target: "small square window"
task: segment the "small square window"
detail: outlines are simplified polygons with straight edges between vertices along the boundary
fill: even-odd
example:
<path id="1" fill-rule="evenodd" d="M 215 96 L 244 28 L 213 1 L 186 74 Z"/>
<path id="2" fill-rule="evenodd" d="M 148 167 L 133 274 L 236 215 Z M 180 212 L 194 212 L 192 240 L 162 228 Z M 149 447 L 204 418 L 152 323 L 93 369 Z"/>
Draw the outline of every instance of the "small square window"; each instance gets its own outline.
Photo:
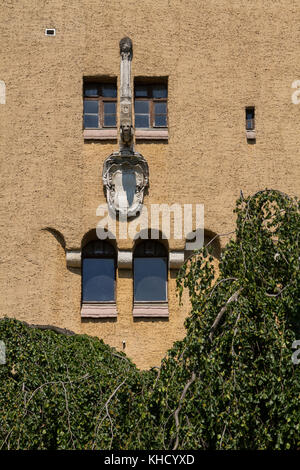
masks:
<path id="1" fill-rule="evenodd" d="M 117 88 L 116 83 L 106 83 L 91 81 L 84 81 L 84 91 L 83 89 L 84 96 L 83 103 L 84 107 L 83 112 L 83 117 L 84 129 L 103 129 L 108 128 L 116 129 L 117 119 L 116 120 L 117 102 Z"/>
<path id="2" fill-rule="evenodd" d="M 49 28 L 45 29 L 45 35 L 48 36 L 55 36 L 56 34 L 56 30 L 53 28 Z"/>

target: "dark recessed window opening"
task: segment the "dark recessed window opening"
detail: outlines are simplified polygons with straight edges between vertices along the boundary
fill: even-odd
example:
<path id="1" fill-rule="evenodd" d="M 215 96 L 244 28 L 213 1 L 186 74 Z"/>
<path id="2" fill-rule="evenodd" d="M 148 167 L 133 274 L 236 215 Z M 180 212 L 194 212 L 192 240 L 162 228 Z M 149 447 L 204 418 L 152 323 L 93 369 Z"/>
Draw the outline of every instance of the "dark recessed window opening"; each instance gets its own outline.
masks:
<path id="1" fill-rule="evenodd" d="M 247 107 L 246 110 L 246 130 L 254 130 L 255 128 L 255 108 L 253 107 Z"/>
<path id="2" fill-rule="evenodd" d="M 138 81 L 135 85 L 134 92 L 135 99 L 134 103 L 135 113 L 135 128 L 164 128 L 168 126 L 167 111 L 167 103 L 168 91 L 166 83 L 140 83 Z"/>
<path id="3" fill-rule="evenodd" d="M 147 240 L 136 247 L 134 254 L 134 301 L 139 302 L 167 302 L 167 251 L 161 243 L 155 241 Z"/>
<path id="4" fill-rule="evenodd" d="M 45 35 L 48 36 L 55 36 L 56 32 L 57 31 L 53 28 L 49 29 L 48 27 L 46 30 L 45 28 Z"/>
<path id="5" fill-rule="evenodd" d="M 116 116 L 117 106 L 117 86 L 113 83 L 106 83 L 86 82 L 84 85 L 84 101 L 83 99 L 84 108 L 83 112 L 84 118 L 84 129 L 116 128 L 116 124 L 117 120 Z"/>
<path id="6" fill-rule="evenodd" d="M 88 243 L 83 249 L 82 272 L 82 299 L 83 303 L 115 302 L 115 289 L 116 257 L 114 248 L 109 243 L 99 240 Z"/>

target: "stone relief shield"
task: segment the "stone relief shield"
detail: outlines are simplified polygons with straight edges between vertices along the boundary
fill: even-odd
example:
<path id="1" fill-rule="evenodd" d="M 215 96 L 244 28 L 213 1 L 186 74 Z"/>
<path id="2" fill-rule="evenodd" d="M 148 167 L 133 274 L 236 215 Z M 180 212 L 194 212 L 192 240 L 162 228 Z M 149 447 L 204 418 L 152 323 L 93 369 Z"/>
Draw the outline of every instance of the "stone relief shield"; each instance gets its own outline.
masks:
<path id="1" fill-rule="evenodd" d="M 141 211 L 145 189 L 148 184 L 148 165 L 145 159 L 139 154 L 135 153 L 134 155 L 125 157 L 118 154 L 112 154 L 104 163 L 103 178 L 103 182 L 106 189 L 106 195 L 109 208 L 113 212 L 130 217 L 135 216 Z"/>

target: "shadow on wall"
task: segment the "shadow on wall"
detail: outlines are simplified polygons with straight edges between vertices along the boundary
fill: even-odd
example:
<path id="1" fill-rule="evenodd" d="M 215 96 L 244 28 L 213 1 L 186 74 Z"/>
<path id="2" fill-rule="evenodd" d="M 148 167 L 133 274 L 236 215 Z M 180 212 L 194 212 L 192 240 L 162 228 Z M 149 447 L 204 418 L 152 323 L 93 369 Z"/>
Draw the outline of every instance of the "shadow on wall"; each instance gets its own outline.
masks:
<path id="1" fill-rule="evenodd" d="M 100 240 L 98 236 L 97 235 L 96 229 L 95 228 L 90 230 L 82 237 L 81 245 L 81 249 L 86 246 L 89 242 L 93 241 Z M 107 240 L 113 246 L 116 251 L 117 249 L 116 240 L 113 234 L 110 232 L 106 230 L 105 230 L 107 233 Z"/>
<path id="2" fill-rule="evenodd" d="M 150 240 L 156 240 L 163 245 L 168 252 L 169 252 L 169 245 L 168 240 L 162 231 L 161 231 L 157 229 L 144 229 L 135 235 L 134 240 L 135 244 L 133 250 L 133 252 L 138 245 L 138 244 L 145 240 L 149 239 Z"/>
<path id="3" fill-rule="evenodd" d="M 64 236 L 59 231 L 55 229 L 50 227 L 45 227 L 47 228 L 43 228 L 42 231 L 45 231 L 53 235 L 53 236 L 59 244 L 64 250 L 66 253 L 66 244 Z M 81 270 L 80 269 L 68 266 L 67 265 L 67 269 L 71 272 L 78 275 L 79 274 L 81 274 Z"/>
<path id="4" fill-rule="evenodd" d="M 214 258 L 219 261 L 221 256 L 221 248 L 220 237 L 214 232 L 210 230 L 206 229 L 204 231 L 204 246 L 208 246 L 210 250 L 210 252 L 213 257 Z M 193 254 L 193 250 L 189 250 L 185 249 L 185 251 L 184 256 L 185 260 Z M 194 239 L 190 239 L 188 243 L 195 242 L 196 238 L 196 236 Z"/>
<path id="5" fill-rule="evenodd" d="M 46 228 L 42 228 L 42 231 L 46 231 L 53 235 L 54 237 L 65 251 L 66 247 L 66 244 L 64 236 L 57 230 L 53 228 L 49 227 L 44 227 Z"/>
<path id="6" fill-rule="evenodd" d="M 57 230 L 51 227 L 43 227 L 40 232 L 37 240 L 38 250 L 42 268 L 39 272 L 37 278 L 38 286 L 36 292 L 41 292 L 41 297 L 39 301 L 35 300 L 35 305 L 39 306 L 38 320 L 33 319 L 32 323 L 59 325 L 65 327 L 71 327 L 65 323 L 62 318 L 62 314 L 65 310 L 64 305 L 65 294 L 69 289 L 69 285 L 65 275 L 66 266 L 65 255 L 65 240 L 63 235 Z"/>

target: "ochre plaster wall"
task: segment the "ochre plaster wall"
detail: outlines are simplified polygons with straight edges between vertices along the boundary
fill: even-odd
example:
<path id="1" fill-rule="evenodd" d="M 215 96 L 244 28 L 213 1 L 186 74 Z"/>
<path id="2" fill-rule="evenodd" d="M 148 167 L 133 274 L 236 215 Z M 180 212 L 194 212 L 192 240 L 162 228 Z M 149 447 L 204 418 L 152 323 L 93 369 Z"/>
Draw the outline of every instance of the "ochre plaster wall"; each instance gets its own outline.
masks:
<path id="1" fill-rule="evenodd" d="M 188 304 L 180 308 L 175 293 L 174 273 L 169 274 L 169 321 L 132 321 L 132 271 L 119 271 L 117 275 L 117 320 L 80 320 L 81 280 L 80 273 L 67 269 L 64 249 L 80 248 L 83 236 L 97 225 L 96 209 L 105 199 L 101 180 L 103 161 L 117 147 L 117 142 L 84 143 L 82 127 L 82 84 L 84 76 L 115 76 L 119 82 L 119 40 L 128 35 L 133 41 L 132 76 L 168 76 L 169 142 L 136 143 L 136 149 L 149 161 L 150 187 L 144 201 L 148 208 L 151 203 L 200 203 L 205 205 L 205 228 L 214 233 L 226 233 L 234 228 L 233 208 L 241 189 L 246 195 L 267 187 L 282 190 L 292 195 L 299 194 L 300 107 L 291 102 L 291 83 L 300 77 L 300 10 L 295 1 L 201 1 L 197 0 L 107 1 L 74 0 L 22 1 L 1 1 L 1 18 L 0 79 L 6 83 L 6 104 L 0 104 L 1 198 L 1 316 L 15 317 L 30 323 L 58 325 L 78 332 L 101 337 L 109 344 L 122 350 L 122 340 L 126 342 L 125 352 L 142 368 L 157 365 L 173 341 L 184 336 L 183 322 L 188 310 Z M 257 141 L 254 145 L 247 144 L 245 133 L 245 106 L 255 105 Z M 46 37 L 43 30 L 48 27 L 56 28 L 56 37 Z M 42 230 L 48 227 L 56 230 L 64 236 L 60 241 L 48 231 Z M 183 249 L 183 242 L 170 240 L 171 249 Z M 130 248 L 133 241 L 119 240 L 118 248 Z"/>

